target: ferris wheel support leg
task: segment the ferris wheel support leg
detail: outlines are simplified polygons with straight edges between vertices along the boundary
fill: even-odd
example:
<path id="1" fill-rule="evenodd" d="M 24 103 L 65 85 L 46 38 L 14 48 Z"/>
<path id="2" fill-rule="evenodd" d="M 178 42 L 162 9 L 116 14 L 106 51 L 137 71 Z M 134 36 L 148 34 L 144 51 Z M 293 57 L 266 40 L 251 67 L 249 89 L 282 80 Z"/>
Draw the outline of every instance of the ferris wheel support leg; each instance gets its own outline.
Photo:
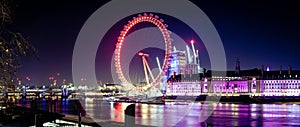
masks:
<path id="1" fill-rule="evenodd" d="M 160 58 L 156 57 L 157 62 L 160 72 L 162 72 L 162 70 L 159 59 Z"/>
<path id="2" fill-rule="evenodd" d="M 147 84 L 148 86 L 149 84 L 149 79 L 147 71 L 146 67 L 147 69 L 146 64 L 145 58 L 146 57 L 142 56 L 142 60 L 144 69 L 145 76 Z"/>
<path id="3" fill-rule="evenodd" d="M 150 75 L 152 79 L 152 81 L 156 81 L 154 79 L 154 77 L 151 71 L 150 66 L 149 66 L 147 61 L 145 60 L 147 59 L 144 59 L 146 66 Z"/>

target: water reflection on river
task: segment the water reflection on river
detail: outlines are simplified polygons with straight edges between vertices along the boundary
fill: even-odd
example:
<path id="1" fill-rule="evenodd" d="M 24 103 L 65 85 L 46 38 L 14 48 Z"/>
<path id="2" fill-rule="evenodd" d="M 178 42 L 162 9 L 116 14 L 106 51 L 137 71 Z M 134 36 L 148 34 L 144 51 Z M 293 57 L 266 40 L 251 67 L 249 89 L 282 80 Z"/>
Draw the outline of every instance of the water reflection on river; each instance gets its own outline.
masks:
<path id="1" fill-rule="evenodd" d="M 136 104 L 136 123 L 144 125 L 159 126 L 205 126 L 210 123 L 213 126 L 277 126 L 300 126 L 300 104 L 241 104 L 219 103 L 208 104 L 197 102 L 195 103 L 186 103 L 181 105 L 177 105 L 174 103 L 168 103 L 165 105 Z M 97 122 L 99 119 L 103 120 L 107 120 L 119 122 L 124 122 L 124 109 L 131 103 L 121 103 L 103 102 L 95 104 L 90 102 L 87 99 L 83 105 L 85 109 L 85 115 L 95 119 Z M 71 114 L 76 114 L 72 107 L 75 106 L 67 100 L 63 102 L 59 102 L 57 110 L 62 113 Z M 40 108 L 46 110 L 48 109 L 46 101 L 40 104 Z M 201 123 L 202 119 L 206 116 L 210 116 L 205 121 Z M 214 110 L 211 115 L 207 111 L 215 109 Z"/>

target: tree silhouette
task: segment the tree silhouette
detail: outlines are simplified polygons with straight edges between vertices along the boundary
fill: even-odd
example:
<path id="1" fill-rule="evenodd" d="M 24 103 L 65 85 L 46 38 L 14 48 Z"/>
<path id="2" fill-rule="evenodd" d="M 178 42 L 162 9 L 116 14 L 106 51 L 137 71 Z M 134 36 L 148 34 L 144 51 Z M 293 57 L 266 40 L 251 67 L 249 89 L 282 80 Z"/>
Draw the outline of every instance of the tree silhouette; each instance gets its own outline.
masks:
<path id="1" fill-rule="evenodd" d="M 0 22 L 1 20 L 0 29 L 0 86 L 5 86 L 9 88 L 14 88 L 14 82 L 16 82 L 14 79 L 19 68 L 22 67 L 21 60 L 22 57 L 29 57 L 33 56 L 38 59 L 37 50 L 30 43 L 27 38 L 26 38 L 20 33 L 9 30 L 9 26 L 13 23 L 13 10 L 14 4 L 12 0 L 0 0 Z"/>

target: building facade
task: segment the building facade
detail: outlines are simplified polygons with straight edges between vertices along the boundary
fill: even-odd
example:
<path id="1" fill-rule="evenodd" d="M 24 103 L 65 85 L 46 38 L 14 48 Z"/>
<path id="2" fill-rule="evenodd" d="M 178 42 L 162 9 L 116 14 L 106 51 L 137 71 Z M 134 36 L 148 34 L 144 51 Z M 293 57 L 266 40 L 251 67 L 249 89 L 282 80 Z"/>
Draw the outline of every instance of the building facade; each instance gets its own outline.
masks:
<path id="1" fill-rule="evenodd" d="M 253 70 L 247 70 L 245 71 L 241 71 L 237 74 L 236 71 L 228 71 L 226 76 L 211 76 L 211 72 L 207 73 L 203 75 L 175 75 L 171 76 L 167 83 L 166 88 L 166 96 L 198 96 L 204 94 L 224 96 L 236 96 L 240 95 L 263 96 L 300 96 L 300 79 L 298 76 L 300 73 L 300 71 L 275 71 Z"/>
<path id="2" fill-rule="evenodd" d="M 169 56 L 168 60 L 170 64 L 167 66 L 169 66 L 168 69 L 168 78 L 172 76 L 174 73 L 179 74 L 183 74 L 185 71 L 185 65 L 187 64 L 186 59 L 186 55 L 184 51 L 182 51 L 176 50 L 178 51 L 173 51 Z"/>

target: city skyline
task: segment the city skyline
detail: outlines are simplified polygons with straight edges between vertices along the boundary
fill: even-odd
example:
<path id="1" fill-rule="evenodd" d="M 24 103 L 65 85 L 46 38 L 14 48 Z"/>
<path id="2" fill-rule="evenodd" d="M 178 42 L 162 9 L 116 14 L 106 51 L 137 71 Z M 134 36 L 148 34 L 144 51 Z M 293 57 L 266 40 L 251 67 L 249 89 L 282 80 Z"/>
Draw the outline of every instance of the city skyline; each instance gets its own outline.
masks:
<path id="1" fill-rule="evenodd" d="M 108 126 L 142 127 L 159 126 L 204 126 L 300 126 L 300 63 L 299 54 L 300 4 L 296 1 L 288 1 L 230 0 L 224 1 L 200 0 L 91 0 L 87 1 L 79 0 L 45 0 L 41 1 L 31 0 L 0 0 L 0 48 L 1 54 L 0 61 L 1 71 L 0 84 L 0 126 Z"/>
<path id="2" fill-rule="evenodd" d="M 213 2 L 201 1 L 203 2 L 193 1 L 201 9 L 205 12 L 217 29 L 222 40 L 225 49 L 227 60 L 227 66 L 229 70 L 234 70 L 235 60 L 237 56 L 241 61 L 241 69 L 247 69 L 260 68 L 261 65 L 270 66 L 271 70 L 278 70 L 281 64 L 285 70 L 290 64 L 293 69 L 299 69 L 299 60 L 297 60 L 297 50 L 299 39 L 297 36 L 297 30 L 300 26 L 297 23 L 300 17 L 296 15 L 299 10 L 292 2 L 281 3 L 277 2 L 247 2 L 245 3 L 236 1 L 224 2 Z M 33 81 L 39 82 L 47 80 L 49 76 L 60 72 L 66 79 L 71 80 L 72 53 L 76 38 L 82 26 L 89 16 L 106 2 L 100 1 L 92 1 L 86 2 L 82 1 L 72 2 L 58 2 L 61 4 L 56 4 L 56 2 L 46 1 L 46 3 L 29 1 L 22 1 L 17 5 L 14 26 L 16 30 L 29 37 L 29 40 L 38 48 L 41 57 L 40 61 L 29 60 L 24 60 L 24 66 L 19 72 L 21 76 L 30 76 Z M 192 34 L 186 35 L 182 34 L 185 41 L 196 37 Z M 172 28 L 174 20 L 170 21 L 166 20 L 167 24 Z M 120 32 L 116 30 L 116 35 Z M 164 19 L 169 17 L 161 17 Z M 204 48 L 200 46 L 196 48 Z"/>

